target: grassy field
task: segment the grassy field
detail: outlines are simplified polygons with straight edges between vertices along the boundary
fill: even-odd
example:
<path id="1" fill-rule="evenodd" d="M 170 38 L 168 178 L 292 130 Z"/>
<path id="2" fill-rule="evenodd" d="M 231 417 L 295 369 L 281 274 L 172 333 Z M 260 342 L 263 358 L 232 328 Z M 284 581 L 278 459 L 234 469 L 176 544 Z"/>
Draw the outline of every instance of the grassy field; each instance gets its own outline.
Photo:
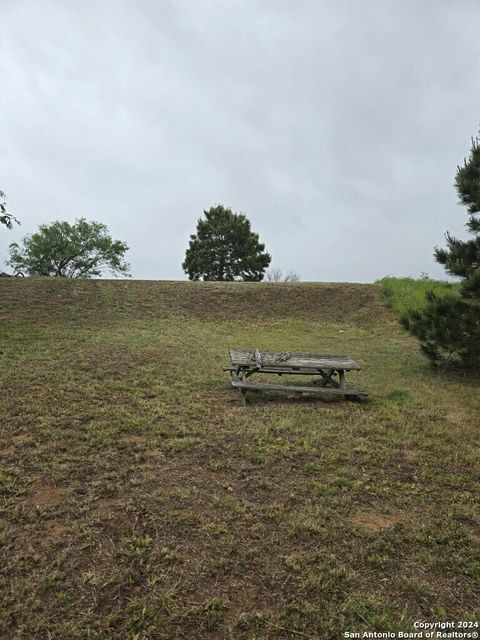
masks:
<path id="1" fill-rule="evenodd" d="M 338 639 L 343 631 L 411 630 L 413 621 L 480 618 L 480 545 L 479 380 L 429 370 L 414 340 L 402 332 L 378 285 L 256 284 L 24 280 L 0 279 L 1 306 L 0 627 L 0 640 L 128 639 Z M 244 407 L 221 369 L 229 346 L 350 354 L 364 369 L 349 380 L 372 394 L 369 403 L 324 402 L 315 397 L 263 394 Z"/>
<path id="2" fill-rule="evenodd" d="M 384 294 L 389 304 L 400 317 L 405 311 L 415 310 L 419 310 L 424 306 L 426 292 L 434 292 L 437 296 L 458 292 L 458 282 L 452 282 L 435 280 L 428 278 L 415 279 L 408 277 L 403 278 L 385 277 L 376 283 L 382 285 Z"/>

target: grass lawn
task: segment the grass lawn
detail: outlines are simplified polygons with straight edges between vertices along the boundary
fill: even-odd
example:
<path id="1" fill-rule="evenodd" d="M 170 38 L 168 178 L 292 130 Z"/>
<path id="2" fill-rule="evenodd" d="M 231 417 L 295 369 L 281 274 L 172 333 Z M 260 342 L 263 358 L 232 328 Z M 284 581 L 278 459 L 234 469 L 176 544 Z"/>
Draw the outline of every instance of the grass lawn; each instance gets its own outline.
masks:
<path id="1" fill-rule="evenodd" d="M 439 296 L 458 293 L 460 284 L 456 281 L 441 281 L 428 278 L 415 279 L 408 277 L 401 278 L 389 277 L 385 277 L 376 283 L 383 285 L 383 292 L 390 305 L 399 316 L 408 311 L 422 309 L 425 303 L 425 297 L 427 292 L 432 292 Z"/>
<path id="2" fill-rule="evenodd" d="M 378 285 L 191 283 L 124 281 L 72 281 L 4 278 L 0 280 L 1 436 L 0 455 L 0 640 L 128 639 L 338 639 L 343 631 L 412 630 L 413 620 L 474 620 L 480 618 L 480 384 L 477 378 L 430 371 L 415 342 L 399 326 Z M 352 356 L 364 369 L 346 380 L 372 393 L 369 403 L 325 402 L 316 397 L 265 394 L 254 396 L 245 408 L 222 370 L 230 346 L 291 351 L 339 353 Z"/>

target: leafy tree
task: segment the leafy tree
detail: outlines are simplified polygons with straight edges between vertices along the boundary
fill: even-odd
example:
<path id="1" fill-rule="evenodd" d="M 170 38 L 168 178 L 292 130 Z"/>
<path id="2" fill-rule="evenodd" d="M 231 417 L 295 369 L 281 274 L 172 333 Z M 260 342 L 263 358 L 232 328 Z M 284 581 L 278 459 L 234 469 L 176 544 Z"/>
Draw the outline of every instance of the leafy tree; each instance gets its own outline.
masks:
<path id="1" fill-rule="evenodd" d="M 271 255 L 265 252 L 265 245 L 260 243 L 258 234 L 252 232 L 250 222 L 244 214 L 233 213 L 232 210 L 221 205 L 217 205 L 204 212 L 205 217 L 198 220 L 196 234 L 190 236 L 190 240 L 182 267 L 187 274 L 190 280 L 223 281 L 243 280 L 248 281 L 261 281 L 271 260 Z"/>
<path id="2" fill-rule="evenodd" d="M 0 224 L 5 225 L 10 230 L 13 226 L 14 221 L 19 225 L 19 221 L 11 214 L 7 212 L 6 203 L 6 198 L 4 192 L 0 190 Z"/>
<path id="3" fill-rule="evenodd" d="M 76 278 L 90 278 L 102 275 L 103 269 L 107 268 L 114 274 L 128 274 L 129 266 L 123 259 L 128 247 L 125 243 L 111 238 L 105 225 L 94 221 L 89 222 L 82 218 L 71 224 L 65 221 L 56 221 L 50 224 L 41 225 L 38 232 L 25 237 L 20 244 L 14 242 L 10 246 L 10 259 L 6 262 L 17 272 L 32 276 L 42 276 Z"/>
<path id="4" fill-rule="evenodd" d="M 457 169 L 455 185 L 461 203 L 467 207 L 469 217 L 466 227 L 473 237 L 465 241 L 459 240 L 447 232 L 446 236 L 447 248 L 435 248 L 434 254 L 437 261 L 444 266 L 448 273 L 461 279 L 458 292 L 449 291 L 443 294 L 427 293 L 426 304 L 422 310 L 408 313 L 402 317 L 402 324 L 420 340 L 422 350 L 433 363 L 438 364 L 446 360 L 456 360 L 467 366 L 480 365 L 480 220 L 478 216 L 480 212 L 480 138 L 472 139 L 469 157 Z"/>

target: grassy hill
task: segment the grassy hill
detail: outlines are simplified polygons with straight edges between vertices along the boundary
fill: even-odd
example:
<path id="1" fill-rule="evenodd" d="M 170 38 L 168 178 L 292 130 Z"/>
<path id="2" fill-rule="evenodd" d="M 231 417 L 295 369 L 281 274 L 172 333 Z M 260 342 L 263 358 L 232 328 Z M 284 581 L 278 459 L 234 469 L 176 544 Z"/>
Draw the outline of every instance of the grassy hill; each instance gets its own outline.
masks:
<path id="1" fill-rule="evenodd" d="M 381 285 L 319 284 L 245 284 L 118 281 L 67 281 L 0 279 L 1 438 L 0 449 L 0 638 L 101 639 L 338 639 L 342 631 L 411 629 L 414 619 L 477 619 L 480 615 L 480 473 L 478 440 L 480 420 L 479 381 L 466 376 L 432 372 L 384 302 Z M 230 346 L 350 354 L 364 369 L 349 380 L 372 394 L 369 403 L 323 402 L 317 398 L 262 394 L 244 408 L 221 368 Z"/>

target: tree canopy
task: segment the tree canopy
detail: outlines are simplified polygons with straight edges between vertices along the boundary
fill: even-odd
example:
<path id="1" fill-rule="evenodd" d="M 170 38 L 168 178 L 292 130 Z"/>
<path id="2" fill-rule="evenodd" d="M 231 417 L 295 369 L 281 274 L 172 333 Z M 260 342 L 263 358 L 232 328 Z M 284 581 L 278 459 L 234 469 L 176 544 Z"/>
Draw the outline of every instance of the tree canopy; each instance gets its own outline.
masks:
<path id="1" fill-rule="evenodd" d="M 221 205 L 217 205 L 203 212 L 205 217 L 198 220 L 196 233 L 190 236 L 189 246 L 186 251 L 185 258 L 182 266 L 190 280 L 223 281 L 243 280 L 248 281 L 261 281 L 271 261 L 271 255 L 265 251 L 265 245 L 259 241 L 259 236 L 251 230 L 251 223 L 244 214 L 231 212 L 232 210 Z"/>
<path id="2" fill-rule="evenodd" d="M 468 240 L 457 239 L 447 232 L 446 237 L 446 248 L 436 247 L 434 254 L 437 261 L 444 266 L 449 274 L 460 278 L 460 286 L 457 293 L 427 294 L 427 303 L 424 309 L 406 314 L 402 319 L 402 324 L 419 339 L 424 352 L 433 363 L 440 363 L 446 360 L 456 360 L 465 365 L 480 365 L 480 220 L 478 216 L 480 209 L 480 138 L 472 139 L 469 157 L 457 169 L 455 184 L 460 203 L 466 206 L 469 216 L 466 226 L 472 237 Z"/>
<path id="3" fill-rule="evenodd" d="M 108 269 L 113 275 L 128 274 L 129 266 L 123 257 L 129 248 L 125 243 L 111 238 L 105 225 L 101 223 L 80 218 L 73 225 L 63 220 L 41 225 L 38 232 L 23 238 L 20 244 L 14 242 L 10 246 L 10 258 L 7 262 L 15 272 L 31 276 L 41 276 L 75 278 L 90 278 L 102 275 L 103 270 Z"/>
<path id="4" fill-rule="evenodd" d="M 0 190 L 0 224 L 5 225 L 10 230 L 13 226 L 13 222 L 20 223 L 12 214 L 7 211 L 6 202 L 6 197 L 4 192 Z"/>

